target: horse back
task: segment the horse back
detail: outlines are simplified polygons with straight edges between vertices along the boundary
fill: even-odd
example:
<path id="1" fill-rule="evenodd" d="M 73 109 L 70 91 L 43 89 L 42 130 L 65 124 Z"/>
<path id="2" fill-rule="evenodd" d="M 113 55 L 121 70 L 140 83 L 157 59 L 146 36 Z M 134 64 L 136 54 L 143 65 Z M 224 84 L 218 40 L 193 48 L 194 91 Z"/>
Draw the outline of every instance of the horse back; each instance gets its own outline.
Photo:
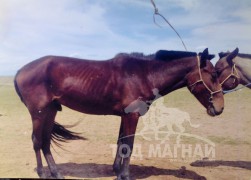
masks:
<path id="1" fill-rule="evenodd" d="M 49 103 L 55 100 L 62 104 L 79 111 L 83 111 L 84 107 L 78 107 L 79 105 L 86 106 L 90 109 L 93 104 L 98 105 L 100 101 L 105 101 L 101 98 L 108 98 L 104 100 L 108 100 L 111 93 L 109 95 L 109 86 L 113 83 L 111 71 L 109 71 L 109 62 L 98 62 L 65 57 L 49 56 L 45 56 L 26 65 L 18 71 L 15 80 L 17 84 L 24 103 L 31 106 L 36 106 L 41 109 Z"/>
<path id="2" fill-rule="evenodd" d="M 130 60 L 124 58 L 120 58 L 104 61 L 100 61 L 82 60 L 73 58 L 53 56 L 46 56 L 30 63 L 21 68 L 17 74 L 15 80 L 18 86 L 19 91 L 23 101 L 29 107 L 36 107 L 36 109 L 41 109 L 50 103 L 55 101 L 68 107 L 81 112 L 92 114 L 113 114 L 117 115 L 123 113 L 123 109 L 132 101 L 139 97 L 142 91 L 140 84 L 147 84 L 141 79 L 144 79 L 142 70 L 145 62 Z"/>

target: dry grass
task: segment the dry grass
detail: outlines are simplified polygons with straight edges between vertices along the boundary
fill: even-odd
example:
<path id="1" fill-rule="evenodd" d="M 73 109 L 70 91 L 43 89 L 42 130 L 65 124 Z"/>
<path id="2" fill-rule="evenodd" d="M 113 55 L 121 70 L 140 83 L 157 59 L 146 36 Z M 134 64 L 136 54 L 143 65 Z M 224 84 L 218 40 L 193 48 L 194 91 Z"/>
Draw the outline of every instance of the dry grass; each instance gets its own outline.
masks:
<path id="1" fill-rule="evenodd" d="M 225 96 L 225 108 L 224 112 L 221 116 L 212 118 L 207 115 L 205 110 L 193 96 L 185 88 L 169 94 L 165 98 L 165 106 L 177 108 L 190 114 L 192 123 L 196 124 L 200 124 L 200 128 L 192 128 L 186 124 L 186 132 L 195 134 L 212 140 L 216 145 L 216 159 L 230 161 L 234 163 L 236 161 L 251 161 L 250 149 L 251 135 L 250 127 L 251 121 L 250 114 L 251 108 L 250 104 L 251 100 L 250 91 L 245 89 Z M 59 112 L 56 119 L 60 124 L 73 124 L 80 120 L 80 124 L 71 130 L 84 133 L 82 135 L 89 139 L 86 141 L 78 141 L 65 144 L 64 148 L 71 152 L 67 152 L 56 147 L 54 148 L 58 153 L 54 153 L 55 159 L 64 175 L 69 178 L 91 178 L 112 179 L 116 177 L 111 172 L 111 165 L 113 161 L 112 152 L 110 145 L 116 142 L 120 121 L 119 117 L 111 116 L 98 116 L 82 114 L 64 107 L 63 112 Z M 26 108 L 20 101 L 14 90 L 11 77 L 0 77 L 0 137 L 1 141 L 0 152 L 0 178 L 37 178 L 34 168 L 36 167 L 35 158 L 31 141 L 31 122 L 29 114 Z M 209 179 L 250 179 L 251 175 L 250 169 L 245 168 L 225 166 L 217 167 L 191 167 L 189 162 L 170 162 L 167 158 L 163 159 L 158 159 L 143 157 L 142 160 L 132 160 L 133 168 L 132 173 L 136 178 L 161 179 L 173 179 L 188 178 L 191 176 L 179 177 L 173 174 L 178 173 L 181 166 L 184 166 L 193 173 L 205 176 Z M 135 143 L 147 147 L 151 142 L 145 140 L 137 135 Z M 202 143 L 197 140 L 186 138 L 182 143 L 191 144 Z M 138 131 L 143 128 L 143 124 L 140 120 L 138 127 Z M 173 139 L 170 143 L 175 143 Z"/>

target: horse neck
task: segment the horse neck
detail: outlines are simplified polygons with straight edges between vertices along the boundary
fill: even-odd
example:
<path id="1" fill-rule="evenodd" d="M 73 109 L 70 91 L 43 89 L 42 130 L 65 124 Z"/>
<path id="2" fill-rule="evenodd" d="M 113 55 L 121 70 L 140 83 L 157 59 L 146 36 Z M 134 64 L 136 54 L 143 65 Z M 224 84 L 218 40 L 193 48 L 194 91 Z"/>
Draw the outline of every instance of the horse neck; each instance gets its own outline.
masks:
<path id="1" fill-rule="evenodd" d="M 247 83 L 251 83 L 251 59 L 245 58 L 236 57 L 234 60 L 234 62 L 236 65 L 238 71 L 239 77 L 240 75 L 240 83 L 244 85 L 249 84 Z"/>
<path id="2" fill-rule="evenodd" d="M 148 77 L 147 75 L 148 80 L 153 88 L 157 88 L 159 91 L 161 95 L 165 95 L 175 90 L 186 86 L 187 82 L 186 80 L 186 76 L 195 68 L 197 68 L 197 62 L 194 57 L 189 57 L 187 58 L 186 58 L 175 60 L 169 62 L 157 61 L 154 65 L 150 65 L 149 72 Z"/>

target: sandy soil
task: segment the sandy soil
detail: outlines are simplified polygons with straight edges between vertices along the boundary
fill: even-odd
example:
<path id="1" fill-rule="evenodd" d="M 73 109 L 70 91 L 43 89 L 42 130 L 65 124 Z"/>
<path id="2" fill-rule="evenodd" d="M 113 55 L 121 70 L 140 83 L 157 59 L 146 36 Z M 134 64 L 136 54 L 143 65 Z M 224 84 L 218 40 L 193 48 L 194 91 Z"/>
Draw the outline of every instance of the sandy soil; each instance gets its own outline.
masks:
<path id="1" fill-rule="evenodd" d="M 131 164 L 131 174 L 134 179 L 207 179 L 211 180 L 220 179 L 251 179 L 251 119 L 250 115 L 251 107 L 251 94 L 250 90 L 242 90 L 225 96 L 225 109 L 223 114 L 217 117 L 209 117 L 205 110 L 186 89 L 182 89 L 166 96 L 164 100 L 164 106 L 168 107 L 177 108 L 182 111 L 189 113 L 191 122 L 200 126 L 196 128 L 192 127 L 186 122 L 183 123 L 184 131 L 179 142 L 176 141 L 177 133 L 170 136 L 169 140 L 163 141 L 164 135 L 158 133 L 160 140 L 156 139 L 153 133 L 147 134 L 148 140 L 140 135 L 136 135 L 134 154 Z M 74 141 L 64 144 L 64 151 L 54 145 L 53 154 L 60 171 L 66 178 L 79 179 L 115 179 L 116 177 L 112 171 L 113 155 L 113 151 L 118 133 L 120 121 L 119 117 L 111 116 L 98 116 L 82 114 L 63 107 L 63 112 L 59 112 L 56 119 L 60 123 L 66 125 L 73 124 L 80 121 L 78 125 L 71 129 L 83 134 L 89 140 L 83 141 Z M 38 176 L 34 170 L 36 166 L 35 156 L 32 148 L 31 135 L 31 121 L 27 110 L 17 97 L 10 79 L 0 78 L 0 137 L 1 141 L 0 152 L 0 178 L 37 178 Z M 145 126 L 143 118 L 138 125 L 137 131 L 139 134 Z M 160 132 L 168 130 L 164 126 Z M 44 160 L 44 165 L 48 171 L 47 165 Z M 174 132 L 179 132 L 177 126 Z M 175 146 L 177 150 L 177 155 L 175 155 Z M 208 149 L 206 153 L 206 145 Z"/>

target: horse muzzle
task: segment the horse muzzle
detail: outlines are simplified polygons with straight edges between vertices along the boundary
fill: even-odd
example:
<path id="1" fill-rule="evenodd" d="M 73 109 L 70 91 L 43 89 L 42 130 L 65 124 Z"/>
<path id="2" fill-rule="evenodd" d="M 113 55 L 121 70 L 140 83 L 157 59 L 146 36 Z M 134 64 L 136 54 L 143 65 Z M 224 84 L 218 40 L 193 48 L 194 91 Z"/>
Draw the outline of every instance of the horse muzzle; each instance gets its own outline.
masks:
<path id="1" fill-rule="evenodd" d="M 221 110 L 216 110 L 216 108 L 212 105 L 210 105 L 207 109 L 207 113 L 211 116 L 215 116 L 220 115 L 223 111 L 224 108 L 219 109 Z"/>

